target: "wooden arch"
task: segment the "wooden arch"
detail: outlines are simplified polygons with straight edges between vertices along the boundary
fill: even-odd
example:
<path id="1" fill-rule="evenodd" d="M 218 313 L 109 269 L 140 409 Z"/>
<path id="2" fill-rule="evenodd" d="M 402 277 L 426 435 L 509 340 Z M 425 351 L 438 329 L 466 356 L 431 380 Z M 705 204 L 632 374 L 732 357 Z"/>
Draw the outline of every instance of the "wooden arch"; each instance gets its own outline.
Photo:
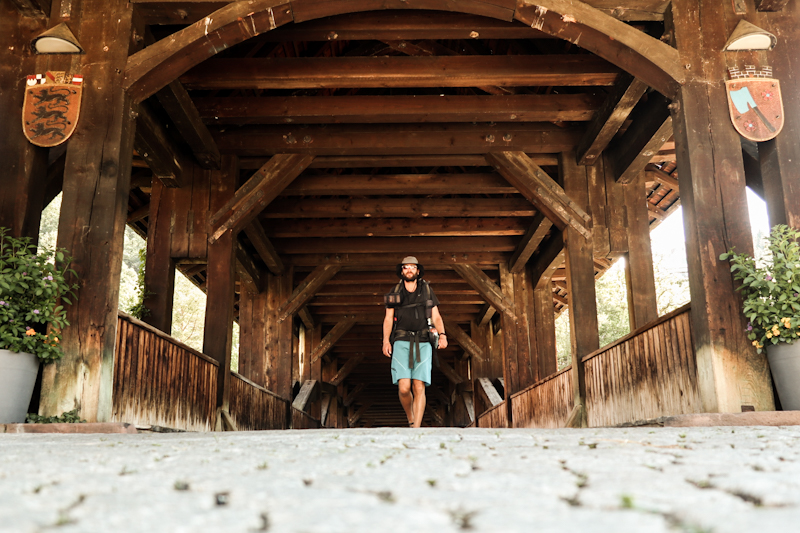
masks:
<path id="1" fill-rule="evenodd" d="M 218 10 L 201 20 L 131 56 L 126 65 L 124 86 L 135 103 L 144 100 L 193 67 L 229 47 L 290 22 L 301 22 L 345 13 L 391 9 L 439 10 L 479 15 L 509 21 L 516 20 L 553 36 L 572 42 L 620 67 L 668 97 L 673 97 L 684 80 L 677 50 L 578 0 L 319 0 L 241 0 Z"/>

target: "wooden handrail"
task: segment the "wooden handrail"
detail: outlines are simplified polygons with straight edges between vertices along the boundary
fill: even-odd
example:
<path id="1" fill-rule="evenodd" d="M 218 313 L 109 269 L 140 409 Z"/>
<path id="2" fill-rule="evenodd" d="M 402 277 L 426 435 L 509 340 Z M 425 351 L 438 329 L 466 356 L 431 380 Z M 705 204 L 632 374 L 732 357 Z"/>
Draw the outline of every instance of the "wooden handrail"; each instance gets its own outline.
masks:
<path id="1" fill-rule="evenodd" d="M 135 325 L 152 333 L 185 350 L 214 365 L 219 367 L 219 362 L 213 358 L 181 342 L 155 327 L 140 320 L 128 314 L 118 310 L 119 317 L 128 321 Z"/>
<path id="2" fill-rule="evenodd" d="M 236 377 L 241 380 L 255 388 L 272 396 L 284 402 L 291 403 L 290 400 L 287 399 L 253 382 L 247 378 L 234 371 L 231 371 L 231 376 Z"/>
<path id="3" fill-rule="evenodd" d="M 519 395 L 520 395 L 537 387 L 550 380 L 554 379 L 560 375 L 571 370 L 572 368 L 572 363 L 564 368 L 552 374 L 517 392 L 510 395 L 512 399 Z"/>

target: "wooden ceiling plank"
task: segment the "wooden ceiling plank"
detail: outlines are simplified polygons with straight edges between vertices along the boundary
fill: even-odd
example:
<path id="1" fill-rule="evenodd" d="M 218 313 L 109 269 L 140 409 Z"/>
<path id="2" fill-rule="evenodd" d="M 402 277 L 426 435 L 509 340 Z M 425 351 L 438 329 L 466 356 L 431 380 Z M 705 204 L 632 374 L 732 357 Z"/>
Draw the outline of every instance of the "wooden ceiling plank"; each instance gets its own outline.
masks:
<path id="1" fill-rule="evenodd" d="M 395 253 L 399 255 L 410 249 L 418 253 L 425 252 L 471 252 L 498 251 L 513 252 L 516 248 L 516 238 L 508 236 L 502 237 L 405 237 L 383 238 L 370 237 L 328 238 L 275 239 L 273 243 L 281 255 L 290 255 L 314 253 L 348 253 L 352 254 L 369 253 Z"/>
<path id="2" fill-rule="evenodd" d="M 347 377 L 361 362 L 365 356 L 363 355 L 358 355 L 347 360 L 341 369 L 338 370 L 338 371 L 329 383 L 334 386 L 338 386 L 342 384 Z"/>
<path id="3" fill-rule="evenodd" d="M 465 353 L 478 361 L 483 361 L 485 358 L 483 351 L 461 327 L 457 324 L 448 319 L 445 314 L 445 325 L 447 336 L 452 338 L 464 349 Z"/>
<path id="4" fill-rule="evenodd" d="M 614 175 L 617 182 L 622 183 L 630 183 L 641 173 L 663 146 L 672 136 L 672 118 L 668 109 L 669 102 L 665 97 L 657 93 L 652 93 L 646 102 L 641 103 L 635 111 L 632 124 L 621 138 L 616 141 L 609 149 L 609 161 L 613 164 Z"/>
<path id="5" fill-rule="evenodd" d="M 274 203 L 261 213 L 261 219 L 324 218 L 391 218 L 395 217 L 426 218 L 430 215 L 440 217 L 533 217 L 537 210 L 525 198 L 390 198 L 376 199 L 354 198 L 351 199 L 320 199 L 286 200 Z"/>
<path id="6" fill-rule="evenodd" d="M 387 275 L 382 283 L 367 283 L 351 285 L 333 285 L 329 283 L 322 287 L 317 293 L 316 297 L 328 296 L 349 295 L 353 296 L 360 295 L 369 295 L 382 297 L 388 292 L 392 280 Z M 447 295 L 465 295 L 474 296 L 478 294 L 467 283 L 443 283 L 441 284 L 435 284 L 435 292 L 438 296 Z"/>
<path id="7" fill-rule="evenodd" d="M 328 333 L 320 342 L 318 346 L 314 350 L 310 356 L 312 364 L 316 362 L 320 357 L 324 357 L 341 338 L 344 335 L 356 324 L 356 317 L 353 315 L 349 315 L 342 318 Z"/>
<path id="8" fill-rule="evenodd" d="M 280 307 L 278 311 L 279 321 L 283 321 L 292 316 L 312 299 L 318 290 L 326 283 L 339 271 L 340 267 L 336 265 L 326 264 L 322 264 L 307 276 L 307 277 L 293 292 L 290 296 Z"/>
<path id="9" fill-rule="evenodd" d="M 465 173 L 463 174 L 394 174 L 336 175 L 332 174 L 314 175 L 302 175 L 295 179 L 279 196 L 303 196 L 338 195 L 358 196 L 363 195 L 446 195 L 462 193 L 471 194 L 508 194 L 515 193 L 516 189 L 497 173 Z"/>
<path id="10" fill-rule="evenodd" d="M 592 218 L 570 199 L 559 185 L 537 165 L 530 160 L 524 153 L 516 152 L 499 152 L 486 154 L 487 160 L 495 166 L 501 174 L 550 220 L 560 229 L 571 226 L 587 239 L 591 239 L 591 229 L 587 227 Z"/>
<path id="11" fill-rule="evenodd" d="M 653 165 L 648 165 L 645 169 L 645 181 L 650 182 L 654 181 L 663 185 L 676 192 L 679 192 L 679 186 L 678 179 L 658 168 Z"/>
<path id="12" fill-rule="evenodd" d="M 244 228 L 244 232 L 247 237 L 264 263 L 271 272 L 276 275 L 281 275 L 284 271 L 284 265 L 279 255 L 265 233 L 259 221 L 255 220 Z"/>
<path id="13" fill-rule="evenodd" d="M 647 85 L 627 73 L 621 73 L 619 78 L 610 92 L 602 106 L 598 109 L 576 149 L 576 155 L 578 163 L 584 165 L 593 165 L 619 130 L 647 89 Z"/>
<path id="14" fill-rule="evenodd" d="M 346 12 L 364 11 L 394 8 L 433 10 L 441 10 L 463 12 L 508 21 L 512 20 L 517 0 L 459 0 L 457 8 L 451 3 L 433 2 L 426 0 L 330 0 L 323 2 L 316 0 L 293 0 L 292 7 L 296 22 L 301 22 L 339 14 Z"/>
<path id="15" fill-rule="evenodd" d="M 207 169 L 219 169 L 221 157 L 217 146 L 208 129 L 203 123 L 199 113 L 187 91 L 177 79 L 156 93 L 156 97 L 191 150 L 200 166 Z"/>
<path id="16" fill-rule="evenodd" d="M 419 154 L 481 154 L 498 151 L 513 151 L 550 154 L 573 150 L 583 131 L 575 127 L 560 127 L 547 123 L 497 123 L 493 124 L 437 123 L 433 124 L 345 124 L 310 126 L 261 125 L 227 129 L 212 128 L 212 133 L 222 153 L 233 154 L 243 157 L 295 153 L 304 153 L 319 156 L 368 155 L 379 156 Z"/>
<path id="17" fill-rule="evenodd" d="M 488 166 L 483 155 L 467 154 L 403 154 L 405 155 L 345 156 L 317 156 L 309 167 L 313 169 L 320 168 L 333 168 L 337 169 L 354 168 L 370 168 L 381 167 L 386 168 L 409 167 L 483 167 Z M 554 153 L 526 153 L 537 164 L 541 166 L 558 166 L 558 156 Z M 242 168 L 259 168 L 266 159 L 262 157 L 242 157 Z"/>
<path id="18" fill-rule="evenodd" d="M 501 289 L 479 268 L 474 264 L 454 264 L 453 268 L 462 278 L 483 296 L 487 302 L 500 311 L 514 316 L 515 313 L 513 301 L 509 300 L 503 293 Z"/>
<path id="19" fill-rule="evenodd" d="M 620 70 L 606 61 L 591 54 L 570 55 L 458 56 L 408 57 L 400 56 L 316 58 L 211 58 L 182 75 L 179 79 L 188 89 L 197 90 L 247 89 L 376 88 L 466 87 L 491 86 L 511 87 L 550 86 L 612 86 Z"/>
<path id="20" fill-rule="evenodd" d="M 209 242 L 213 244 L 218 238 L 228 230 L 233 230 L 235 234 L 251 223 L 266 206 L 296 177 L 309 165 L 314 156 L 295 154 L 279 154 L 274 156 L 241 187 L 236 192 L 233 198 L 211 217 L 209 224 L 210 228 Z"/>
<path id="21" fill-rule="evenodd" d="M 322 306 L 345 306 L 349 304 L 356 305 L 384 305 L 383 296 L 388 290 L 382 293 L 373 295 L 362 295 L 344 294 L 326 296 L 318 295 L 307 305 L 316 308 Z M 437 290 L 436 292 L 442 306 L 465 305 L 465 304 L 474 305 L 482 305 L 485 301 L 482 297 L 476 294 L 458 295 L 439 295 Z"/>
<path id="22" fill-rule="evenodd" d="M 335 254 L 299 254 L 286 257 L 286 263 L 296 266 L 316 266 L 325 264 L 345 266 L 354 265 L 363 268 L 375 268 L 394 269 L 394 258 L 387 253 L 345 254 Z M 427 267 L 452 266 L 462 262 L 467 262 L 486 267 L 494 266 L 495 269 L 499 263 L 506 262 L 510 254 L 502 252 L 442 252 L 438 253 L 428 252 L 416 253 L 416 257 Z"/>
<path id="23" fill-rule="evenodd" d="M 552 227 L 552 222 L 545 217 L 542 213 L 538 213 L 535 217 L 528 230 L 522 239 L 518 244 L 516 249 L 509 262 L 509 271 L 513 273 L 518 273 L 522 271 L 530 258 L 550 231 Z"/>
<path id="24" fill-rule="evenodd" d="M 165 187 L 174 188 L 179 188 L 186 182 L 191 163 L 187 161 L 183 151 L 172 138 L 164 126 L 163 121 L 156 117 L 149 105 L 143 103 L 138 106 L 134 148 L 145 161 L 152 172 L 161 180 Z"/>
<path id="25" fill-rule="evenodd" d="M 527 219 L 514 217 L 502 218 L 418 218 L 413 220 L 393 218 L 370 218 L 363 219 L 296 219 L 290 224 L 271 224 L 265 230 L 270 238 L 298 238 L 311 237 L 326 238 L 349 237 L 451 237 L 522 236 L 529 225 Z"/>

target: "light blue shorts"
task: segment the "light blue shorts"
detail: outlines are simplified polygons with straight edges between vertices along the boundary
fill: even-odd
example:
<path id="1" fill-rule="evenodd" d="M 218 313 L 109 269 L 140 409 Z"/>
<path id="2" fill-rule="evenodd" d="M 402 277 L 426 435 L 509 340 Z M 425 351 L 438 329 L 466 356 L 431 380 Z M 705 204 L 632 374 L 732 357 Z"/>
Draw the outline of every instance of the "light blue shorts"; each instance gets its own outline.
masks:
<path id="1" fill-rule="evenodd" d="M 391 369 L 393 384 L 397 384 L 399 379 L 414 379 L 424 382 L 427 387 L 431 384 L 432 361 L 432 348 L 429 342 L 419 342 L 420 354 L 420 362 L 416 362 L 416 351 L 414 351 L 414 365 L 413 369 L 408 369 L 409 357 L 409 350 L 412 346 L 410 341 L 395 341 L 393 345 Z"/>

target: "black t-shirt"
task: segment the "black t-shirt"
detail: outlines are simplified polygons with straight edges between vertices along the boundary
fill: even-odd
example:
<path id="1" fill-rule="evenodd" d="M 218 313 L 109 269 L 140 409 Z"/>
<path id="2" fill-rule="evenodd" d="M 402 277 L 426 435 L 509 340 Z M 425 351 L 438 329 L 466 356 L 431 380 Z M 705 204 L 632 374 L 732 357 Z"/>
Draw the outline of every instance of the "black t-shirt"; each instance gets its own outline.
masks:
<path id="1" fill-rule="evenodd" d="M 424 288 L 424 282 L 418 279 L 416 292 L 410 293 L 405 289 L 405 283 L 401 283 L 400 293 L 401 297 L 400 307 L 414 303 L 421 303 L 424 305 L 408 308 L 394 308 L 395 325 L 395 329 L 410 331 L 418 331 L 427 329 L 427 322 L 425 310 L 426 292 Z M 438 306 L 439 302 L 432 288 L 430 288 L 430 298 L 433 302 L 433 306 Z"/>

